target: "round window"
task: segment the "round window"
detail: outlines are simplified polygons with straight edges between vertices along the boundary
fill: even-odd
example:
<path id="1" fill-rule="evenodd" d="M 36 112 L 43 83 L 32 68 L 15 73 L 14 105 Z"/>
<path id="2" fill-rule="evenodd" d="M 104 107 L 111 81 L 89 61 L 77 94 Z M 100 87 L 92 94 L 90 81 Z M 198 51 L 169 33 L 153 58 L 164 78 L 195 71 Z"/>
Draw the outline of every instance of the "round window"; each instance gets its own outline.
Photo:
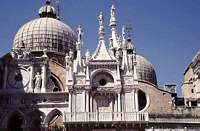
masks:
<path id="1" fill-rule="evenodd" d="M 105 86 L 107 82 L 105 79 L 101 79 L 99 82 L 99 83 L 101 86 Z"/>

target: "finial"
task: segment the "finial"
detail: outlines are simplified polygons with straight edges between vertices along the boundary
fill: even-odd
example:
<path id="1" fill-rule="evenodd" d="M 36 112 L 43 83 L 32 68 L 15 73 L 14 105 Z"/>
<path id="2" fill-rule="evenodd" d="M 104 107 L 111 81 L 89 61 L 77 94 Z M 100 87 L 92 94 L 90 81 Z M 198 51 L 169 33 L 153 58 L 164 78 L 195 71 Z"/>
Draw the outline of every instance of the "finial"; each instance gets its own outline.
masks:
<path id="1" fill-rule="evenodd" d="M 126 30 L 127 36 L 126 34 L 127 38 L 127 48 L 128 50 L 132 50 L 135 51 L 134 42 L 131 37 L 132 29 L 132 27 L 128 26 L 127 28 L 126 26 Z"/>
<path id="2" fill-rule="evenodd" d="M 115 8 L 114 3 L 111 7 L 111 16 L 115 16 Z"/>
<path id="3" fill-rule="evenodd" d="M 122 44 L 125 45 L 126 43 L 126 28 L 123 24 L 122 31 Z"/>
<path id="4" fill-rule="evenodd" d="M 104 19 L 102 10 L 99 15 L 99 20 L 98 18 L 99 22 L 99 25 L 102 26 L 103 26 Z"/>
<path id="5" fill-rule="evenodd" d="M 77 29 L 78 38 L 78 42 L 82 42 L 83 38 L 83 30 L 81 25 L 79 25 Z"/>
<path id="6" fill-rule="evenodd" d="M 115 9 L 116 11 L 114 4 L 111 6 L 111 13 L 110 22 L 110 26 L 116 26 L 116 13 Z"/>
<path id="7" fill-rule="evenodd" d="M 105 35 L 104 28 L 104 20 L 103 13 L 101 10 L 99 17 L 98 16 L 99 24 L 99 37 L 100 39 L 104 38 L 104 33 Z"/>
<path id="8" fill-rule="evenodd" d="M 128 39 L 131 39 L 131 35 L 133 28 L 129 26 L 127 28 L 126 26 L 127 35 Z"/>

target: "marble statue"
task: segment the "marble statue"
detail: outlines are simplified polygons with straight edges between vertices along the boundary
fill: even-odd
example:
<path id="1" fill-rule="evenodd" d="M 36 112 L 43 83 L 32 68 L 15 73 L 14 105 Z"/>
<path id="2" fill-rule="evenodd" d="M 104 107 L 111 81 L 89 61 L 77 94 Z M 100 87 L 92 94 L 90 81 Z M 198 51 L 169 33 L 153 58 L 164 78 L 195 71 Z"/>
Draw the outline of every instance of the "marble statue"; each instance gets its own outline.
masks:
<path id="1" fill-rule="evenodd" d="M 34 82 L 35 86 L 34 91 L 35 93 L 39 93 L 41 91 L 42 79 L 41 75 L 38 71 L 37 74 L 36 73 L 34 80 L 35 78 L 35 84 Z"/>

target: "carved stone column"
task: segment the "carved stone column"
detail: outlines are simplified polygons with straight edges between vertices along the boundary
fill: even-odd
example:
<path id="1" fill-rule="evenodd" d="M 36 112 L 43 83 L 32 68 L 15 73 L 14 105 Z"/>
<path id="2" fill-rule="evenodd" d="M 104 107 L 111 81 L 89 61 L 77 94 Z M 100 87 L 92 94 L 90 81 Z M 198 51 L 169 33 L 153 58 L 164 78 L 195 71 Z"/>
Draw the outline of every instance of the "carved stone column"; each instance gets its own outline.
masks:
<path id="1" fill-rule="evenodd" d="M 94 96 L 90 95 L 90 112 L 93 112 L 93 97 Z"/>
<path id="2" fill-rule="evenodd" d="M 34 68 L 32 64 L 30 67 L 30 79 L 28 92 L 33 93 L 34 92 L 33 85 L 34 72 Z"/>
<path id="3" fill-rule="evenodd" d="M 121 96 L 119 92 L 118 94 L 118 98 L 117 96 L 118 100 L 118 112 L 121 112 Z"/>
<path id="4" fill-rule="evenodd" d="M 89 92 L 90 91 L 86 90 L 86 95 L 85 93 L 86 97 L 85 103 L 86 102 L 85 104 L 86 108 L 85 107 L 86 112 L 89 112 Z"/>
<path id="5" fill-rule="evenodd" d="M 134 94 L 135 98 L 135 108 L 136 110 L 134 111 L 138 112 L 139 110 L 138 95 L 138 90 L 137 88 L 134 92 L 135 96 Z"/>
<path id="6" fill-rule="evenodd" d="M 119 62 L 117 65 L 117 80 L 120 80 L 120 71 Z"/>
<path id="7" fill-rule="evenodd" d="M 46 91 L 47 75 L 47 66 L 45 63 L 42 67 L 42 82 L 41 93 L 45 93 Z"/>
<path id="8" fill-rule="evenodd" d="M 4 74 L 3 85 L 3 89 L 6 89 L 7 81 L 8 70 L 7 65 L 6 65 L 4 69 Z"/>
<path id="9" fill-rule="evenodd" d="M 69 112 L 72 112 L 72 95 L 70 91 L 69 92 Z"/>
<path id="10" fill-rule="evenodd" d="M 118 103 L 117 94 L 115 94 L 114 101 L 114 112 L 118 112 L 118 105 L 117 107 Z"/>
<path id="11" fill-rule="evenodd" d="M 69 73 L 68 77 L 70 78 L 68 78 L 71 82 L 73 79 L 73 63 L 71 61 L 69 69 Z"/>
<path id="12" fill-rule="evenodd" d="M 74 93 L 72 93 L 72 106 L 73 104 L 72 112 L 76 113 L 77 108 L 76 110 L 76 103 L 77 105 L 76 100 L 76 94 Z"/>
<path id="13" fill-rule="evenodd" d="M 81 103 L 83 105 L 79 110 L 78 108 L 79 112 L 81 111 L 82 112 L 86 112 L 86 102 L 87 104 L 86 97 L 86 90 L 83 90 L 82 93 L 82 100 L 81 101 L 77 101 L 77 105 Z M 79 95 L 79 97 L 80 97 L 80 96 Z"/>
<path id="14" fill-rule="evenodd" d="M 133 91 L 133 109 L 134 113 L 136 111 L 136 107 L 135 94 L 135 88 Z"/>

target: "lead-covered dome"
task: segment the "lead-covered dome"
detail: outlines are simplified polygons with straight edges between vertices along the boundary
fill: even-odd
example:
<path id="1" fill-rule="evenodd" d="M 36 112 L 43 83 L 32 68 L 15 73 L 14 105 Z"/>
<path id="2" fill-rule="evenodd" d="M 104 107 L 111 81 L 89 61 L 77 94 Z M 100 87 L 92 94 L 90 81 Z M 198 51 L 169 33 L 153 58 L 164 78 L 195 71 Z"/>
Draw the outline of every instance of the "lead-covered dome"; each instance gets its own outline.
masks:
<path id="1" fill-rule="evenodd" d="M 32 52 L 36 52 L 45 50 L 46 48 L 48 52 L 62 53 L 66 53 L 71 49 L 75 49 L 76 36 L 73 30 L 68 26 L 61 21 L 57 19 L 57 17 L 54 8 L 50 5 L 50 1 L 47 1 L 45 5 L 39 9 L 39 13 L 40 17 L 27 23 L 20 28 L 16 35 L 14 39 L 13 48 L 14 49 L 24 47 L 22 48 L 28 49 Z"/>
<path id="2" fill-rule="evenodd" d="M 148 82 L 152 84 L 157 85 L 157 82 L 156 73 L 154 69 L 152 64 L 147 60 L 143 57 L 139 55 L 136 55 L 136 60 L 137 62 L 136 69 L 138 80 L 141 81 Z"/>

